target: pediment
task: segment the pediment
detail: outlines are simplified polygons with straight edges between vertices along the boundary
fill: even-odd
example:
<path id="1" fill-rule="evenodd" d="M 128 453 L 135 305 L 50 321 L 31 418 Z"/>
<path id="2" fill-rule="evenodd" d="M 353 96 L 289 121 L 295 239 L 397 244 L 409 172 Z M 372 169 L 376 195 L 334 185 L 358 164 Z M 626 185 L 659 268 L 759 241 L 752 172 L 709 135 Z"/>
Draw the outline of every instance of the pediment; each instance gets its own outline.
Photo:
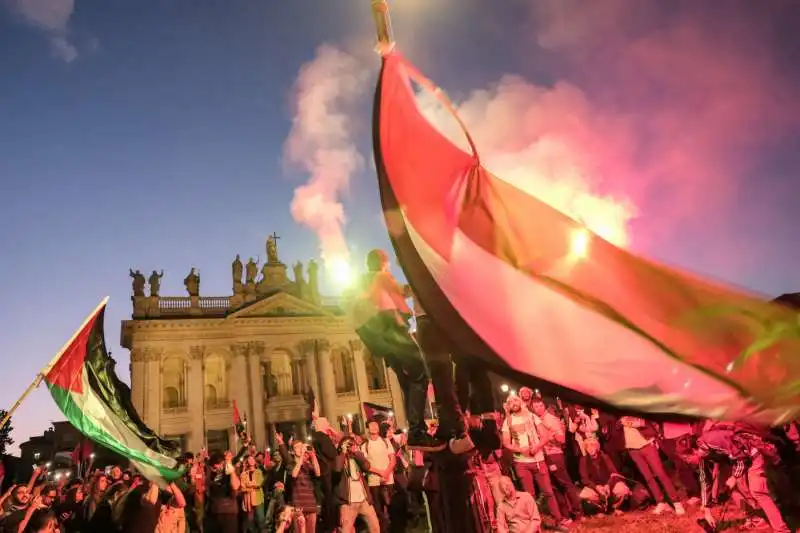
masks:
<path id="1" fill-rule="evenodd" d="M 228 316 L 228 318 L 275 318 L 284 317 L 288 318 L 297 317 L 332 317 L 333 315 L 328 311 L 310 302 L 301 299 L 284 292 L 279 292 L 260 300 L 252 303 L 238 310 L 234 313 Z"/>

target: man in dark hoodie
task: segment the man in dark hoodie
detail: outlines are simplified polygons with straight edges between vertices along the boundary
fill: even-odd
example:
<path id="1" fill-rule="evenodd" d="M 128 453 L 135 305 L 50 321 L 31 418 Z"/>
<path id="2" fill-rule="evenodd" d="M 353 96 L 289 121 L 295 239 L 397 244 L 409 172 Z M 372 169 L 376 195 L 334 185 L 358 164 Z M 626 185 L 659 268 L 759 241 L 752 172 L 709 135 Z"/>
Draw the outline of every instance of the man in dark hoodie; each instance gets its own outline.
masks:
<path id="1" fill-rule="evenodd" d="M 331 437 L 332 429 L 327 419 L 323 417 L 317 417 L 312 424 L 312 443 L 316 452 L 320 469 L 320 475 L 319 479 L 322 496 L 322 533 L 329 533 L 338 527 L 337 511 L 335 499 L 333 495 L 333 487 L 332 476 L 337 456 L 336 448 Z"/>

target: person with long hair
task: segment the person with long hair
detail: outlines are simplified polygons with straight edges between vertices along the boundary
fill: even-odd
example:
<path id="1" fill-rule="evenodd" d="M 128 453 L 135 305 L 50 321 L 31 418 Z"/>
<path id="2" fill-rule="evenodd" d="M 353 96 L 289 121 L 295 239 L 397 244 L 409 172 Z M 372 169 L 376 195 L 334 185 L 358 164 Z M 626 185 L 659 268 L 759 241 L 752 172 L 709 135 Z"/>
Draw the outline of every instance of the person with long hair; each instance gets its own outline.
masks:
<path id="1" fill-rule="evenodd" d="M 320 467 L 313 447 L 298 439 L 291 441 L 292 456 L 289 456 L 282 436 L 278 433 L 275 437 L 289 473 L 287 491 L 289 495 L 289 500 L 293 515 L 297 519 L 302 518 L 299 522 L 304 524 L 303 531 L 307 533 L 315 533 L 317 517 L 317 503 L 312 479 L 320 477 Z"/>

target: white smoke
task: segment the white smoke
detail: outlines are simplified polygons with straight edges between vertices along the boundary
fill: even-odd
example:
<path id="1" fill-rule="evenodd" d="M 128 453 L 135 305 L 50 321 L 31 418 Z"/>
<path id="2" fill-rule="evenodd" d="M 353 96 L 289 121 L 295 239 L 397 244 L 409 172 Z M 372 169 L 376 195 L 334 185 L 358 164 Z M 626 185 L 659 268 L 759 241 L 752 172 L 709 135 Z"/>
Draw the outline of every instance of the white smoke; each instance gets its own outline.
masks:
<path id="1" fill-rule="evenodd" d="M 344 226 L 347 220 L 341 197 L 347 191 L 352 176 L 364 166 L 364 157 L 360 154 L 353 137 L 351 109 L 358 100 L 363 97 L 368 85 L 369 72 L 354 57 L 330 45 L 323 45 L 318 48 L 314 59 L 302 66 L 295 84 L 295 97 L 296 111 L 291 130 L 284 146 L 284 156 L 286 161 L 307 171 L 309 175 L 307 182 L 295 189 L 291 209 L 294 219 L 312 229 L 319 239 L 322 255 L 326 262 L 348 260 L 349 253 L 344 234 Z"/>

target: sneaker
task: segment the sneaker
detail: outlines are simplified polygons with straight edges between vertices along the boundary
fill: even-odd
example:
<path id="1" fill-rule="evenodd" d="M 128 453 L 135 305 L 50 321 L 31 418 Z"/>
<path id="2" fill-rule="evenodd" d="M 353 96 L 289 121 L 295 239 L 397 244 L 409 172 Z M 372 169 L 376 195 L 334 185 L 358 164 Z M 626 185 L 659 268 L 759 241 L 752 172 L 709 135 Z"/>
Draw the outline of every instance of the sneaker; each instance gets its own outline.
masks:
<path id="1" fill-rule="evenodd" d="M 681 516 L 685 515 L 686 511 L 682 504 L 680 502 L 676 502 L 673 504 L 676 515 Z"/>
<path id="2" fill-rule="evenodd" d="M 666 503 L 662 502 L 658 503 L 652 512 L 652 514 L 659 515 L 670 512 L 670 508 Z"/>

